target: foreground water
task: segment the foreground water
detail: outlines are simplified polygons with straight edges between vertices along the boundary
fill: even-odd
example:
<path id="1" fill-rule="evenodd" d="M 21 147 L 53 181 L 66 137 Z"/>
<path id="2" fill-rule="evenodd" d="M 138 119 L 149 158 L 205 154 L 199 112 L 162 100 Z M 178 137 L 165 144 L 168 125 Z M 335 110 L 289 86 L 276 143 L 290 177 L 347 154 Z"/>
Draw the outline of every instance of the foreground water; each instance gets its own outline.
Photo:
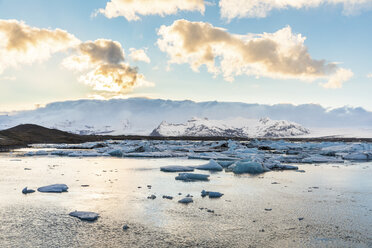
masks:
<path id="1" fill-rule="evenodd" d="M 9 153 L 0 155 L 0 247 L 183 247 L 372 247 L 372 162 L 361 163 L 349 162 L 342 164 L 295 164 L 306 173 L 291 171 L 273 171 L 255 176 L 246 174 L 239 175 L 223 172 L 211 173 L 209 182 L 182 182 L 174 179 L 177 174 L 160 172 L 159 167 L 167 165 L 199 165 L 207 162 L 202 160 L 190 160 L 183 158 L 168 158 L 154 159 L 102 157 L 88 158 L 47 156 L 21 157 Z M 24 195 L 20 191 L 26 186 L 34 188 L 54 183 L 66 183 L 69 187 L 68 192 L 59 194 L 36 193 Z M 84 222 L 67 215 L 73 210 L 98 212 L 101 217 L 95 222 Z M 200 193 L 203 189 L 223 192 L 224 196 L 219 199 L 201 198 Z M 193 195 L 194 202 L 187 206 L 176 202 L 188 194 Z M 172 195 L 174 200 L 162 199 L 163 195 Z M 158 197 L 153 200 L 146 198 L 153 193 Z M 126 224 L 130 227 L 127 231 L 121 228 Z"/>

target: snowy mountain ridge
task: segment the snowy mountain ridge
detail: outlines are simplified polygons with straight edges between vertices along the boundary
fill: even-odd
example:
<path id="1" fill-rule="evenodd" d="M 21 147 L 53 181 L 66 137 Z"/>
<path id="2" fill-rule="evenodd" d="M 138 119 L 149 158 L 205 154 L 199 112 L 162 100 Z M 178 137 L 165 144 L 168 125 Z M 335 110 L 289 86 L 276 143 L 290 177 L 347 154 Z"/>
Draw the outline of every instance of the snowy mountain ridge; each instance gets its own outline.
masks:
<path id="1" fill-rule="evenodd" d="M 207 118 L 196 118 L 194 117 L 186 122 L 178 124 L 174 124 L 163 121 L 157 128 L 152 131 L 151 136 L 188 136 L 231 137 L 288 137 L 309 134 L 310 130 L 296 123 L 283 120 L 272 120 L 268 118 L 254 119 L 237 118 L 228 120 L 210 120 Z"/>
<path id="2" fill-rule="evenodd" d="M 238 118 L 251 119 L 258 119 L 266 116 L 272 120 L 285 120 L 297 123 L 311 130 L 311 135 L 319 136 L 340 135 L 350 137 L 372 137 L 372 113 L 362 108 L 355 108 L 347 106 L 333 109 L 328 109 L 316 104 L 304 104 L 300 105 L 282 104 L 269 105 L 234 102 L 219 102 L 215 101 L 205 102 L 196 102 L 188 100 L 178 101 L 172 100 L 137 98 L 130 98 L 126 99 L 96 100 L 82 100 L 58 102 L 51 103 L 33 110 L 3 113 L 0 117 L 0 130 L 10 128 L 22 124 L 34 124 L 42 126 L 80 134 L 140 135 L 149 135 L 164 119 L 169 123 L 183 123 L 195 116 L 199 118 L 207 117 L 211 120 L 225 121 Z"/>

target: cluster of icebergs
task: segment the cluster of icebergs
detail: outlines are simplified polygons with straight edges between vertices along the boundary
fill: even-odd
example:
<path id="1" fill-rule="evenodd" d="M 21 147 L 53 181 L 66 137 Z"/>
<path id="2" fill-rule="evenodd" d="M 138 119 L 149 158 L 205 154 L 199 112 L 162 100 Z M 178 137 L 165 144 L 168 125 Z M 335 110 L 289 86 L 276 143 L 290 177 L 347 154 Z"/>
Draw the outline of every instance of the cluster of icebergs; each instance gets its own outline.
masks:
<path id="1" fill-rule="evenodd" d="M 237 174 L 244 173 L 259 173 L 272 170 L 276 170 L 297 169 L 297 167 L 289 164 L 316 163 L 343 163 L 348 160 L 357 161 L 365 161 L 372 160 L 372 143 L 319 142 L 291 142 L 280 140 L 275 141 L 271 140 L 252 140 L 248 142 L 241 142 L 232 140 L 224 141 L 198 141 L 154 140 L 131 140 L 115 141 L 109 140 L 101 142 L 92 142 L 80 144 L 47 144 L 33 145 L 36 150 L 24 153 L 23 156 L 57 156 L 80 157 L 99 157 L 103 156 L 124 157 L 160 158 L 183 157 L 190 159 L 200 159 L 211 160 L 208 164 L 203 165 L 195 168 L 202 170 L 224 170 L 231 171 Z M 193 171 L 194 167 L 182 168 L 181 172 L 188 172 Z M 164 167 L 163 170 L 170 170 L 177 171 L 177 166 L 173 167 Z"/>

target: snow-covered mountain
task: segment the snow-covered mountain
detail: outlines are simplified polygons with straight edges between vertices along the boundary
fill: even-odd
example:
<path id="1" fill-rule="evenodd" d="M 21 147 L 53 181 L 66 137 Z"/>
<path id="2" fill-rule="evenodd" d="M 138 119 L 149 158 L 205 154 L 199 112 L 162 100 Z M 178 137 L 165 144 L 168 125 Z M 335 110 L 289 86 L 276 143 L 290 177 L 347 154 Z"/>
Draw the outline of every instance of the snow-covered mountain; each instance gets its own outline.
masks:
<path id="1" fill-rule="evenodd" d="M 346 128 L 341 134 L 347 133 L 351 137 L 357 131 L 372 127 L 372 113 L 362 108 L 345 107 L 334 109 L 327 109 L 315 104 L 294 105 L 288 104 L 265 105 L 234 102 L 195 102 L 187 100 L 183 101 L 164 100 L 160 99 L 131 98 L 127 99 L 95 100 L 83 100 L 59 102 L 52 103 L 34 110 L 0 114 L 0 129 L 6 129 L 21 124 L 29 123 L 81 134 L 129 134 L 148 135 L 164 120 L 170 123 L 183 123 L 194 117 L 202 118 L 206 117 L 212 120 L 226 120 L 239 118 L 250 119 L 259 119 L 263 117 L 268 117 L 273 120 L 285 120 L 297 123 L 311 129 L 312 135 L 314 128 L 327 128 L 316 134 L 320 136 L 333 135 L 336 128 Z M 363 133 L 358 136 L 365 136 Z"/>
<path id="2" fill-rule="evenodd" d="M 167 123 L 165 120 L 150 134 L 153 136 L 203 136 L 236 137 L 288 137 L 309 134 L 310 130 L 296 123 L 283 120 L 276 121 L 268 118 L 254 119 L 248 119 L 238 118 L 230 120 L 210 120 L 207 118 L 199 119 L 201 118 L 193 118 L 184 123 L 178 124 Z"/>

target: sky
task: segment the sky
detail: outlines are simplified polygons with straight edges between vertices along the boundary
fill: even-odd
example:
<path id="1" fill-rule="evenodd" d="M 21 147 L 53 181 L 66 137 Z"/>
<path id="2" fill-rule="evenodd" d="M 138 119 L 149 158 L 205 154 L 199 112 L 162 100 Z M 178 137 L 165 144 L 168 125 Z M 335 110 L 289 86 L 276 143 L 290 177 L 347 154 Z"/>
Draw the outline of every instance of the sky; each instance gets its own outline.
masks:
<path id="1" fill-rule="evenodd" d="M 51 102 L 81 99 L 100 99 L 142 97 L 178 100 L 211 101 L 226 101 L 268 104 L 288 103 L 297 104 L 315 103 L 330 108 L 345 106 L 361 107 L 372 111 L 372 0 L 300 0 L 296 1 L 252 0 L 241 1 L 235 0 L 205 1 L 199 0 L 32 0 L 0 0 L 0 112 L 34 108 Z"/>

